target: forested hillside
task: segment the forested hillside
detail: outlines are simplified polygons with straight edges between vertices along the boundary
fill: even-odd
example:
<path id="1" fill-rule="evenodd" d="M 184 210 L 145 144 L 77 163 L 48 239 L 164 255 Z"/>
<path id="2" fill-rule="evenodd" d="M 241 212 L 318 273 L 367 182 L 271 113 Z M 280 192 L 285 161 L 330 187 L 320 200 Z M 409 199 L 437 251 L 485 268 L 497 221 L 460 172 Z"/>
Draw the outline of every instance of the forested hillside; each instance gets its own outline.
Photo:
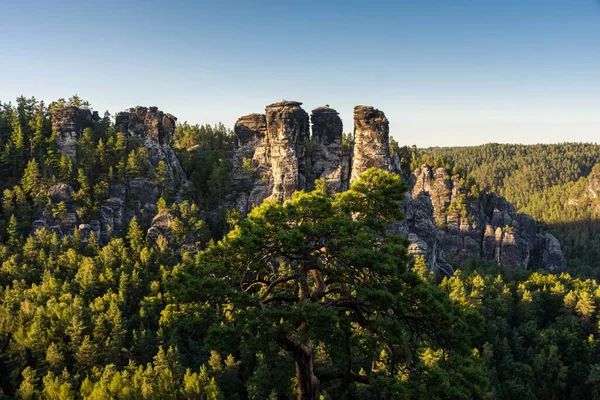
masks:
<path id="1" fill-rule="evenodd" d="M 541 223 L 541 228 L 553 234 L 560 240 L 571 270 L 597 277 L 600 272 L 600 212 L 597 190 L 600 173 L 600 145 L 586 143 L 561 143 L 563 144 L 533 145 L 489 144 L 481 146 L 458 148 L 436 148 L 420 150 L 412 149 L 410 156 L 405 149 L 405 158 L 414 169 L 424 163 L 436 166 L 443 166 L 454 173 L 472 180 L 477 186 L 477 190 L 491 191 L 504 196 L 517 207 L 517 211 L 529 214 Z"/>
<path id="2" fill-rule="evenodd" d="M 223 206 L 234 185 L 229 158 L 235 140 L 226 126 L 170 125 L 177 119 L 150 106 L 101 117 L 87 111 L 91 106 L 77 96 L 48 105 L 22 97 L 13 104 L 0 103 L 0 165 L 2 200 L 0 219 L 0 398 L 89 399 L 533 399 L 537 398 L 600 399 L 599 281 L 518 268 L 506 270 L 474 258 L 452 276 L 436 282 L 423 257 L 411 258 L 407 239 L 389 232 L 388 226 L 402 218 L 400 203 L 408 186 L 396 174 L 368 168 L 346 191 L 331 194 L 324 180 L 317 180 L 314 191 L 296 192 L 287 203 L 267 200 L 244 217 Z M 538 156 L 517 145 L 510 151 L 493 144 L 485 158 L 475 149 L 434 150 L 430 155 L 391 146 L 408 162 L 444 165 L 485 187 L 515 198 L 517 206 L 545 219 L 548 230 L 561 228 L 558 212 L 564 199 L 582 213 L 593 208 L 595 185 L 588 180 L 600 151 L 592 145 L 541 146 Z M 63 153 L 68 144 L 52 126 L 52 114 L 78 114 L 87 125 L 72 148 L 73 158 Z M 519 179 L 524 160 L 543 175 L 526 193 L 526 168 Z M 540 159 L 563 165 L 564 172 L 533 165 Z M 590 235 L 570 250 L 584 249 L 595 239 Z M 151 122 L 140 131 L 139 114 Z M 564 232 L 578 232 L 571 224 Z M 568 196 L 558 190 L 568 186 Z"/>

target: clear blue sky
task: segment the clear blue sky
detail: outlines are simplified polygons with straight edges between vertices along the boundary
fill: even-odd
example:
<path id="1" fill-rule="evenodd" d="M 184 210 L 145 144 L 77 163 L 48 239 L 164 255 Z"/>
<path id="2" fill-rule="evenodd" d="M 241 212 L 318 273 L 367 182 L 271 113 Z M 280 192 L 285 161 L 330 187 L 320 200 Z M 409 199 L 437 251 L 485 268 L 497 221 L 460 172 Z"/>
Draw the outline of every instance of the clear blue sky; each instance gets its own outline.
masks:
<path id="1" fill-rule="evenodd" d="M 352 131 L 352 107 L 358 104 L 370 104 L 384 111 L 391 122 L 392 135 L 403 145 L 467 145 L 491 142 L 521 142 L 599 141 L 600 131 L 600 0 L 518 0 L 274 1 L 170 1 L 136 0 L 68 1 L 0 0 L 0 101 L 9 101 L 21 94 L 49 101 L 76 93 L 91 102 L 94 109 L 113 113 L 137 105 L 154 105 L 192 123 L 214 123 L 220 121 L 231 128 L 239 115 L 263 111 L 265 105 L 283 99 L 303 101 L 306 111 L 326 103 L 340 111 L 346 133 Z"/>

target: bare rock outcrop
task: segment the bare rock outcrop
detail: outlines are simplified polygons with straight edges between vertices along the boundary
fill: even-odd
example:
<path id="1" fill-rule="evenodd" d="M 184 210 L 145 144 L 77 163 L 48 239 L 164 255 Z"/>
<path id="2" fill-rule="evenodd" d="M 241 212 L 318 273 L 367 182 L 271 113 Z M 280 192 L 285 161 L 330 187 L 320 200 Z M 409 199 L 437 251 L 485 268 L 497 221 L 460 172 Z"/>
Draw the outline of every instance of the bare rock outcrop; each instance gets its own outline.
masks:
<path id="1" fill-rule="evenodd" d="M 564 271 L 566 267 L 566 261 L 561 249 L 559 241 L 551 234 L 536 234 L 536 247 L 534 253 L 535 262 L 540 265 L 544 265 L 547 270 L 554 271 Z"/>
<path id="2" fill-rule="evenodd" d="M 118 113 L 115 120 L 115 124 L 118 129 L 123 132 L 127 132 L 137 137 L 143 141 L 147 139 L 157 143 L 162 146 L 169 146 L 172 142 L 174 130 L 175 130 L 177 118 L 170 114 L 164 112 L 155 107 L 144 107 L 138 106 L 134 108 L 130 108 L 128 112 L 124 112 Z"/>
<path id="3" fill-rule="evenodd" d="M 157 241 L 160 236 L 164 236 L 169 242 L 172 238 L 170 231 L 172 227 L 175 216 L 173 213 L 168 210 L 163 210 L 152 218 L 151 226 L 147 232 L 147 236 L 150 241 L 154 243 Z"/>
<path id="4" fill-rule="evenodd" d="M 235 150 L 233 154 L 232 173 L 236 198 L 236 208 L 245 215 L 251 208 L 258 205 L 272 194 L 273 179 L 269 157 L 269 150 L 267 138 L 267 129 L 266 118 L 264 114 L 251 114 L 239 118 L 234 127 Z"/>
<path id="5" fill-rule="evenodd" d="M 301 102 L 283 101 L 266 106 L 267 137 L 269 144 L 269 157 L 273 180 L 273 186 L 272 197 L 281 201 L 290 199 L 293 192 L 300 189 L 306 188 L 307 177 L 307 151 L 310 139 L 309 119 L 308 115 L 301 107 Z"/>
<path id="6" fill-rule="evenodd" d="M 411 193 L 407 192 L 402 205 L 404 215 L 404 219 L 398 223 L 393 224 L 390 228 L 393 233 L 399 234 L 407 238 L 411 243 L 408 247 L 409 253 L 415 256 L 423 256 L 429 268 L 438 276 L 448 276 L 452 275 L 454 271 L 451 265 L 445 260 L 444 253 L 439 241 L 434 215 L 434 209 L 430 197 L 423 195 L 417 196 L 413 198 Z"/>
<path id="7" fill-rule="evenodd" d="M 388 171 L 390 171 L 391 167 L 389 143 L 389 124 L 388 120 L 383 112 L 370 106 L 356 106 L 354 109 L 354 148 L 352 162 L 352 170 L 350 179 L 350 183 L 354 182 L 359 176 L 369 168 L 373 167 Z"/>
<path id="8" fill-rule="evenodd" d="M 314 109 L 311 114 L 312 130 L 311 178 L 308 183 L 308 189 L 314 188 L 314 179 L 324 179 L 329 191 L 333 193 L 347 189 L 344 180 L 344 175 L 343 168 L 344 164 L 342 148 L 343 124 L 336 110 L 326 106 Z"/>
<path id="9" fill-rule="evenodd" d="M 436 227 L 436 245 L 441 248 L 442 257 L 454 265 L 460 265 L 476 256 L 495 262 L 506 268 L 514 268 L 520 266 L 542 265 L 549 269 L 557 271 L 565 270 L 566 263 L 558 241 L 551 235 L 536 235 L 536 221 L 530 216 L 517 212 L 514 206 L 503 197 L 485 193 L 470 193 L 459 176 L 452 176 L 443 168 L 437 168 L 434 172 L 427 164 L 415 170 L 409 179 L 412 201 L 425 197 L 430 199 L 432 206 L 432 214 Z M 419 232 L 418 238 L 432 236 Z"/>
<path id="10" fill-rule="evenodd" d="M 147 148 L 149 156 L 149 161 L 155 169 L 161 161 L 165 162 L 167 169 L 167 176 L 166 189 L 170 192 L 178 191 L 178 197 L 181 197 L 181 189 L 187 185 L 187 178 L 171 145 L 175 131 L 177 118 L 170 114 L 162 112 L 156 107 L 144 107 L 138 106 L 127 111 L 118 113 L 115 120 L 115 125 L 118 130 L 128 134 L 137 138 L 140 143 Z"/>
<path id="11" fill-rule="evenodd" d="M 76 145 L 77 141 L 82 135 L 84 129 L 91 127 L 99 118 L 98 114 L 87 109 L 82 109 L 72 106 L 67 107 L 57 108 L 52 110 L 52 127 L 56 134 L 55 140 L 58 148 L 63 154 L 71 159 L 75 159 L 76 155 Z"/>

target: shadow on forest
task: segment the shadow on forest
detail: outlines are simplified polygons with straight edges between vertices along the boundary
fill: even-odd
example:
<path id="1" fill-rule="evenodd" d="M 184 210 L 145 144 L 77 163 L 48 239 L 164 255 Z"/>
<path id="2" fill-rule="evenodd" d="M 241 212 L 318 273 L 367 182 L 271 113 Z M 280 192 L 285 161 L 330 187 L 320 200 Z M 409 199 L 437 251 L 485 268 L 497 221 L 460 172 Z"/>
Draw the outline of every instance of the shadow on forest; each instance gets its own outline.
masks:
<path id="1" fill-rule="evenodd" d="M 574 274 L 582 274 L 586 276 L 600 278 L 600 219 L 589 219 L 547 224 L 542 222 L 538 222 L 538 228 L 539 232 L 552 234 L 559 240 L 564 255 L 567 260 L 568 267 L 568 271 Z"/>

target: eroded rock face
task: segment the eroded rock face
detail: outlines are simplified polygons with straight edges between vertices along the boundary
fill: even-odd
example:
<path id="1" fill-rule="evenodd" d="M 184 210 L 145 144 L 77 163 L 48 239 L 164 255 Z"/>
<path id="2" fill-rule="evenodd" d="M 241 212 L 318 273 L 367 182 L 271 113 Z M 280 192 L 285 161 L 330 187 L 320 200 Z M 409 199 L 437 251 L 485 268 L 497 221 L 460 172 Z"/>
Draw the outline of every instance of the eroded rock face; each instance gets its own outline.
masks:
<path id="1" fill-rule="evenodd" d="M 156 107 L 143 107 L 139 106 L 134 108 L 130 108 L 128 112 L 122 112 L 116 115 L 115 124 L 118 129 L 123 132 L 128 132 L 143 140 L 149 139 L 163 146 L 169 146 L 171 143 L 176 125 L 177 118 L 170 114 L 162 112 Z"/>
<path id="2" fill-rule="evenodd" d="M 402 205 L 404 216 L 403 220 L 391 226 L 391 231 L 407 238 L 411 243 L 408 248 L 409 253 L 415 256 L 423 256 L 429 268 L 439 277 L 452 275 L 454 271 L 451 265 L 445 261 L 443 250 L 440 245 L 440 241 L 433 214 L 434 210 L 430 197 L 426 195 L 419 195 L 413 198 L 411 193 L 407 192 Z"/>
<path id="3" fill-rule="evenodd" d="M 154 217 L 152 221 L 151 226 L 148 230 L 147 235 L 148 239 L 154 244 L 158 240 L 159 236 L 164 236 L 170 242 L 171 238 L 170 230 L 172 226 L 175 217 L 173 213 L 167 210 L 163 210 Z"/>
<path id="4" fill-rule="evenodd" d="M 78 219 L 77 217 L 76 210 L 73 205 L 73 201 L 72 197 L 73 193 L 73 189 L 70 184 L 58 183 L 47 188 L 47 193 L 53 206 L 55 207 L 62 203 L 64 204 L 66 212 L 60 214 L 54 215 L 46 210 L 43 214 L 43 218 L 50 227 L 50 229 L 58 233 L 62 238 L 62 235 L 67 234 L 71 235 L 76 228 Z"/>
<path id="5" fill-rule="evenodd" d="M 80 109 L 76 107 L 65 107 L 52 110 L 52 127 L 56 134 L 56 143 L 58 148 L 63 154 L 71 159 L 75 159 L 76 155 L 76 145 L 77 141 L 81 136 L 84 129 L 93 126 L 94 122 L 99 119 L 98 114 L 94 113 L 87 109 Z"/>
<path id="6" fill-rule="evenodd" d="M 70 205 L 72 199 L 73 189 L 71 185 L 64 183 L 58 183 L 51 186 L 47 189 L 48 196 L 53 203 L 57 204 L 61 202 L 65 203 L 66 205 Z"/>
<path id="7" fill-rule="evenodd" d="M 100 237 L 101 233 L 101 227 L 100 222 L 96 220 L 92 220 L 89 224 L 80 224 L 78 228 L 79 229 L 80 237 L 83 243 L 89 242 L 93 234 L 96 238 L 97 241 Z"/>
<path id="8" fill-rule="evenodd" d="M 247 147 L 252 147 L 253 151 L 257 147 L 263 144 L 264 139 L 265 140 L 267 128 L 266 123 L 266 118 L 264 114 L 259 114 L 255 113 L 240 117 L 236 122 L 234 128 L 235 142 L 236 148 Z"/>
<path id="9" fill-rule="evenodd" d="M 106 243 L 110 240 L 111 236 L 116 236 L 122 233 L 122 229 L 128 224 L 129 220 L 126 220 L 126 211 L 125 207 L 127 196 L 127 189 L 125 185 L 117 184 L 110 187 L 109 198 L 102 203 L 99 220 L 100 224 L 101 236 L 100 234 L 101 243 Z"/>
<path id="10" fill-rule="evenodd" d="M 309 121 L 308 115 L 301 107 L 302 103 L 291 101 L 283 101 L 266 106 L 267 137 L 269 144 L 269 157 L 273 180 L 272 197 L 281 201 L 290 199 L 293 192 L 300 189 L 306 188 L 307 176 L 307 162 L 306 153 L 310 138 Z"/>
<path id="11" fill-rule="evenodd" d="M 149 160 L 153 168 L 157 167 L 161 161 L 164 161 L 167 167 L 167 174 L 166 191 L 173 192 L 179 189 L 178 196 L 180 199 L 182 188 L 187 185 L 187 179 L 184 172 L 174 151 L 170 145 L 172 141 L 176 125 L 177 118 L 170 114 L 162 112 L 155 107 L 143 107 L 139 106 L 131 109 L 127 112 L 122 112 L 118 113 L 115 120 L 115 124 L 118 131 L 123 132 L 136 137 L 143 146 L 147 148 L 149 156 Z"/>
<path id="12" fill-rule="evenodd" d="M 535 260 L 538 264 L 546 266 L 544 267 L 551 271 L 564 271 L 566 268 L 566 261 L 561 249 L 559 241 L 551 234 L 538 234 L 536 237 L 536 247 L 534 255 Z"/>
<path id="13" fill-rule="evenodd" d="M 235 149 L 233 154 L 232 173 L 236 195 L 236 202 L 235 206 L 244 215 L 253 207 L 258 205 L 272 194 L 273 179 L 269 157 L 269 149 L 267 139 L 267 131 L 266 118 L 264 114 L 251 114 L 239 118 L 236 122 L 234 129 L 235 139 Z"/>
<path id="14" fill-rule="evenodd" d="M 387 171 L 391 170 L 389 143 L 389 123 L 384 113 L 370 106 L 356 106 L 354 109 L 354 146 L 350 184 L 356 180 L 361 173 L 365 172 L 368 168 L 375 167 Z"/>
<path id="15" fill-rule="evenodd" d="M 342 143 L 343 126 L 340 118 L 335 110 L 328 107 L 320 107 L 313 110 L 311 115 L 312 129 L 312 146 L 311 165 L 312 173 L 308 183 L 308 189 L 314 189 L 314 179 L 324 179 L 328 189 L 332 193 L 338 192 L 346 189 L 344 183 Z"/>
<path id="16" fill-rule="evenodd" d="M 450 175 L 444 168 L 437 168 L 434 172 L 429 166 L 425 165 L 414 171 L 409 180 L 411 189 L 410 196 L 413 200 L 425 197 L 430 199 L 432 206 L 432 216 L 436 226 L 436 243 L 441 249 L 441 257 L 455 265 L 461 265 L 474 257 L 479 257 L 496 262 L 506 268 L 515 268 L 521 266 L 543 265 L 549 269 L 559 271 L 566 269 L 566 263 L 558 242 L 553 236 L 549 238 L 536 236 L 536 221 L 526 214 L 517 213 L 515 207 L 504 198 L 491 194 L 473 194 L 468 191 L 459 177 Z M 419 239 L 432 237 L 430 233 L 416 232 L 412 229 L 410 233 L 415 233 Z M 435 256 L 429 255 L 430 259 Z"/>
<path id="17" fill-rule="evenodd" d="M 71 200 L 74 189 L 65 184 L 57 184 L 48 189 L 48 194 L 53 204 L 64 202 L 67 207 L 67 212 L 55 217 L 48 211 L 44 212 L 36 226 L 46 226 L 61 234 L 73 234 L 75 229 L 79 229 L 83 239 L 87 240 L 92 231 L 101 243 L 107 243 L 113 235 L 121 235 L 133 217 L 149 220 L 156 214 L 156 203 L 161 194 L 160 189 L 150 176 L 139 176 L 129 180 L 124 184 L 113 184 L 110 189 L 109 197 L 101 204 L 98 221 L 79 221 Z M 170 114 L 164 113 L 155 107 L 135 107 L 126 112 L 122 112 L 117 115 L 115 124 L 118 130 L 137 138 L 140 144 L 146 148 L 149 156 L 150 170 L 156 169 L 162 160 L 166 165 L 167 180 L 165 190 L 172 193 L 186 185 L 186 177 L 173 150 L 170 146 L 173 139 L 177 119 Z M 66 107 L 53 111 L 53 127 L 57 133 L 57 143 L 60 150 L 69 157 L 75 158 L 77 141 L 85 128 L 91 127 L 98 118 L 96 113 L 74 107 Z"/>

